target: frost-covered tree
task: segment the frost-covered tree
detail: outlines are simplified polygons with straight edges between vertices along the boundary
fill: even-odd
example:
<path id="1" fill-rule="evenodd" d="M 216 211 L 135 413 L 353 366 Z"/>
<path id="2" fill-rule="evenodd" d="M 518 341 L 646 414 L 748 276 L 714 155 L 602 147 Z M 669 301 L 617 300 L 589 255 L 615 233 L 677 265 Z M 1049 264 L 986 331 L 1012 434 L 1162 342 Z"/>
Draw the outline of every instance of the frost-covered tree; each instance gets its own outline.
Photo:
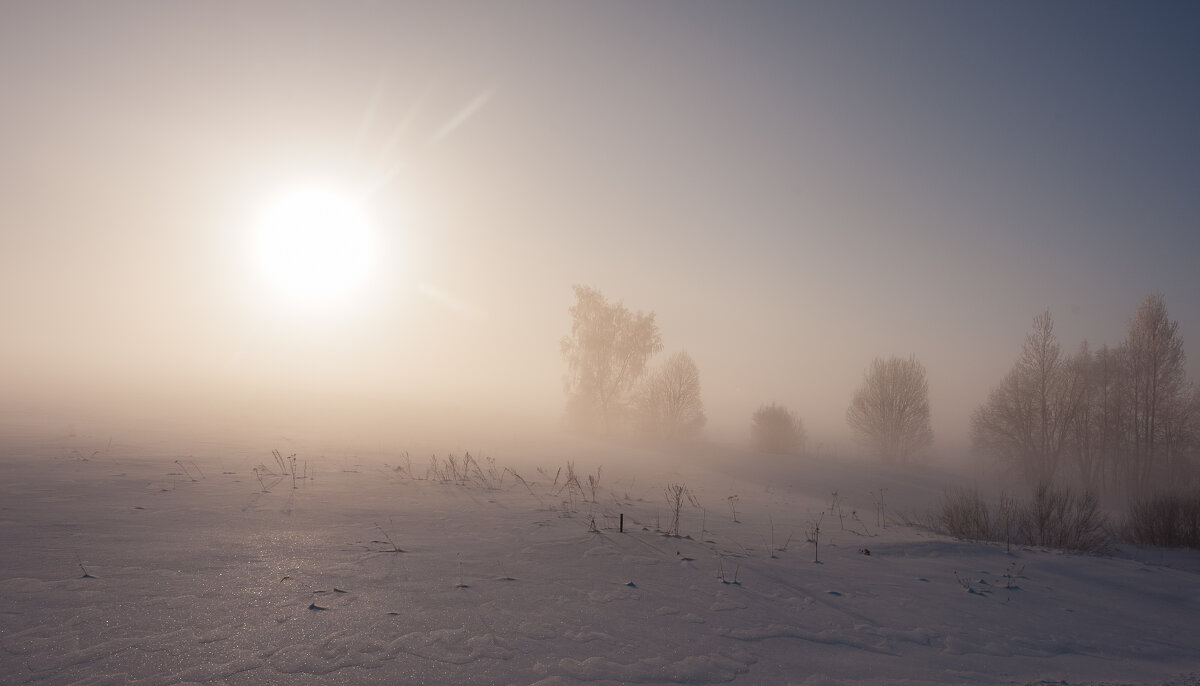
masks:
<path id="1" fill-rule="evenodd" d="M 1054 335 L 1049 312 L 1038 316 L 1015 366 L 972 417 L 971 430 L 975 451 L 1012 465 L 1031 483 L 1044 483 L 1063 478 L 1077 479 L 1087 490 L 1117 490 L 1132 498 L 1146 497 L 1154 488 L 1183 485 L 1196 476 L 1200 460 L 1200 393 L 1186 380 L 1184 351 L 1177 324 L 1169 319 L 1163 297 L 1156 293 L 1143 300 L 1128 323 L 1125 341 L 1113 348 L 1102 346 L 1093 353 L 1085 341 L 1073 357 L 1064 356 Z"/>
<path id="2" fill-rule="evenodd" d="M 600 291 L 585 286 L 575 285 L 576 303 L 568 309 L 572 319 L 571 333 L 561 340 L 561 352 L 567 364 L 564 386 L 569 396 L 567 407 L 568 417 L 577 427 L 611 433 L 624 415 L 629 393 L 645 372 L 648 360 L 663 348 L 654 313 L 632 312 L 620 303 L 609 303 Z"/>
<path id="3" fill-rule="evenodd" d="M 694 361 L 685 350 L 672 355 L 643 381 L 636 394 L 635 405 L 637 410 L 639 427 L 646 435 L 656 438 L 670 440 L 693 438 L 699 435 L 706 421 L 701 393 L 700 372 Z"/>
<path id="4" fill-rule="evenodd" d="M 1027 336 L 1018 361 L 997 387 L 992 390 L 985 404 L 976 410 L 971 419 L 971 437 L 975 451 L 1016 467 L 1031 484 L 1049 484 L 1054 480 L 1065 458 L 1080 403 L 1079 380 L 1061 349 L 1053 330 L 1052 319 L 1048 311 L 1035 317 L 1032 330 Z"/>
<path id="5" fill-rule="evenodd" d="M 752 414 L 751 435 L 755 448 L 763 452 L 787 454 L 798 454 L 803 451 L 806 441 L 806 435 L 801 419 L 786 407 L 773 402 L 769 405 L 762 405 Z"/>
<path id="6" fill-rule="evenodd" d="M 1164 297 L 1160 294 L 1153 294 L 1144 299 L 1129 322 L 1124 345 L 1128 390 L 1130 451 L 1124 470 L 1127 487 L 1135 494 L 1143 494 L 1155 479 L 1164 480 L 1182 471 L 1185 451 L 1184 437 L 1191 419 L 1191 396 L 1184 370 L 1185 356 L 1177 322 L 1169 320 Z"/>
<path id="7" fill-rule="evenodd" d="M 925 368 L 912 355 L 908 359 L 893 356 L 887 359 L 876 358 L 866 370 L 863 383 L 856 392 L 847 411 L 847 422 L 858 438 L 871 448 L 885 463 L 905 462 L 932 445 L 933 438 Z"/>
<path id="8" fill-rule="evenodd" d="M 1109 365 L 1110 351 L 1103 347 L 1094 354 L 1085 340 L 1074 356 L 1067 361 L 1067 372 L 1074 380 L 1078 405 L 1068 431 L 1066 460 L 1075 468 L 1080 481 L 1087 491 L 1095 492 L 1103 487 L 1108 459 L 1105 432 L 1107 413 L 1110 407 L 1105 398 L 1113 389 Z"/>

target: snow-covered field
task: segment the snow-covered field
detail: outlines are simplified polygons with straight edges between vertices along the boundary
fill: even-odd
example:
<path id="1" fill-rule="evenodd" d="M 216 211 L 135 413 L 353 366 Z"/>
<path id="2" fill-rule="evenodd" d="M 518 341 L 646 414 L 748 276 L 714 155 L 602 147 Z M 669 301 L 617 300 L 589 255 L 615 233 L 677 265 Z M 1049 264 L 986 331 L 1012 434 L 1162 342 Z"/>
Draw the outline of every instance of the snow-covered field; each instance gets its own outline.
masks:
<path id="1" fill-rule="evenodd" d="M 281 471 L 267 444 L 225 445 L 24 432 L 0 442 L 0 679 L 5 683 L 137 683 L 638 684 L 1200 683 L 1200 562 L 1196 555 L 1150 551 L 1099 557 L 956 541 L 901 524 L 899 516 L 935 499 L 951 479 L 931 470 L 891 471 L 861 464 L 802 464 L 788 470 L 764 469 L 748 455 L 725 467 L 712 460 L 658 460 L 632 453 L 559 458 L 496 455 L 497 479 L 479 473 L 461 483 L 426 478 L 429 454 L 405 462 L 398 451 L 338 452 L 279 445 L 312 478 L 255 477 L 258 466 Z M 678 537 L 665 535 L 674 518 L 663 491 L 671 483 L 686 485 Z M 583 489 L 563 488 L 570 459 Z M 818 551 L 805 539 L 815 524 L 820 526 Z M 594 495 L 586 477 L 600 475 Z"/>

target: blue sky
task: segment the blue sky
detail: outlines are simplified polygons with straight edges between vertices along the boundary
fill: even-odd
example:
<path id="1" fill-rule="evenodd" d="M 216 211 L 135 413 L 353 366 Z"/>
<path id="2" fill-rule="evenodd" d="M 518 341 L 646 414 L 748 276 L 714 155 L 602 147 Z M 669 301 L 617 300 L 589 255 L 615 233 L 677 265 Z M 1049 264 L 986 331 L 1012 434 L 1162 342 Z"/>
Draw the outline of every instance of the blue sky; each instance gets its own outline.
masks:
<path id="1" fill-rule="evenodd" d="M 9 4 L 0 9 L 1 146 L 0 307 L 8 330 L 0 366 L 10 396 L 104 396 L 115 385 L 141 396 L 304 392 L 523 409 L 529 416 L 554 416 L 562 401 L 557 340 L 567 332 L 572 283 L 587 283 L 637 309 L 657 311 L 667 350 L 687 349 L 700 365 L 714 434 L 737 436 L 758 404 L 777 400 L 798 410 L 816 440 L 848 449 L 841 417 L 864 368 L 876 355 L 915 354 L 929 370 L 935 429 L 945 450 L 959 450 L 967 418 L 1013 362 L 1034 315 L 1049 307 L 1065 347 L 1120 343 L 1128 317 L 1145 294 L 1162 291 L 1191 352 L 1200 338 L 1200 299 L 1195 274 L 1200 180 L 1200 9 L 1188 3 L 397 3 Z M 297 312 L 269 299 L 244 254 L 256 213 L 271 193 L 311 176 L 368 189 L 381 244 L 378 267 L 359 298 L 320 312 Z"/>

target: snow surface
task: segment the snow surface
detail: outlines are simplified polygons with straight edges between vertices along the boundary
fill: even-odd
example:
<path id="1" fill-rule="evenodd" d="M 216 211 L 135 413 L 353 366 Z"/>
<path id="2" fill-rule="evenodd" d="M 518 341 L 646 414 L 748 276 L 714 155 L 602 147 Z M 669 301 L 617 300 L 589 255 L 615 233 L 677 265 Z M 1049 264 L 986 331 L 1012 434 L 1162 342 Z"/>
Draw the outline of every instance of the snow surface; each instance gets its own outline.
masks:
<path id="1" fill-rule="evenodd" d="M 673 461 L 629 454 L 575 462 L 584 493 L 562 488 L 568 456 L 535 464 L 499 456 L 497 468 L 511 467 L 527 481 L 453 483 L 424 478 L 429 457 L 411 459 L 412 477 L 400 453 L 295 452 L 312 478 L 265 476 L 265 492 L 252 470 L 275 465 L 268 445 L 108 443 L 100 437 L 24 435 L 2 442 L 0 496 L 0 673 L 3 683 L 458 684 L 947 684 L 1070 683 L 1200 684 L 1200 562 L 1196 555 L 1155 551 L 1093 556 L 958 541 L 900 524 L 896 512 L 929 505 L 951 479 L 934 471 L 889 470 L 857 463 L 800 464 L 780 478 L 746 456 L 724 468 L 709 460 Z M 683 503 L 680 537 L 664 535 L 672 517 L 663 492 L 668 483 L 686 484 L 698 505 Z M 819 522 L 819 564 L 805 534 Z M 874 504 L 883 487 L 885 527 Z M 600 471 L 594 500 L 586 482 Z"/>

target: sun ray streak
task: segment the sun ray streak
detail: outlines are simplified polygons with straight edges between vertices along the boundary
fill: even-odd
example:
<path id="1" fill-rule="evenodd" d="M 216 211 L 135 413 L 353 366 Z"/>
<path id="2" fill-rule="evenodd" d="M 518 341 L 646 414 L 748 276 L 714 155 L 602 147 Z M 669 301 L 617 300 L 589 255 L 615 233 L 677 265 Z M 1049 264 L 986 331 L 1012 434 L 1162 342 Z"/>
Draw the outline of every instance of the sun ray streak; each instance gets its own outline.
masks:
<path id="1" fill-rule="evenodd" d="M 354 142 L 353 153 L 354 159 L 358 159 L 361 152 L 378 110 L 380 101 L 387 90 L 387 84 L 390 79 L 390 73 L 384 73 L 380 78 L 367 105 Z"/>
<path id="2" fill-rule="evenodd" d="M 483 107 L 492 98 L 496 91 L 496 86 L 482 92 L 473 99 L 445 124 L 433 134 L 428 142 L 426 147 L 431 147 L 439 143 L 460 127 Z"/>
<path id="3" fill-rule="evenodd" d="M 391 133 L 379 151 L 379 160 L 385 161 L 393 157 L 393 152 L 397 147 L 419 112 L 427 97 L 427 93 L 422 95 L 410 106 L 405 114 L 393 128 Z M 389 163 L 381 162 L 378 166 L 384 169 L 380 172 L 370 174 L 370 180 L 362 194 L 362 200 L 367 200 L 386 187 L 398 176 L 405 164 L 404 159 Z"/>
<path id="4" fill-rule="evenodd" d="M 428 299 L 463 317 L 476 322 L 481 322 L 488 318 L 487 312 L 474 304 L 425 282 L 418 283 L 418 291 Z"/>

